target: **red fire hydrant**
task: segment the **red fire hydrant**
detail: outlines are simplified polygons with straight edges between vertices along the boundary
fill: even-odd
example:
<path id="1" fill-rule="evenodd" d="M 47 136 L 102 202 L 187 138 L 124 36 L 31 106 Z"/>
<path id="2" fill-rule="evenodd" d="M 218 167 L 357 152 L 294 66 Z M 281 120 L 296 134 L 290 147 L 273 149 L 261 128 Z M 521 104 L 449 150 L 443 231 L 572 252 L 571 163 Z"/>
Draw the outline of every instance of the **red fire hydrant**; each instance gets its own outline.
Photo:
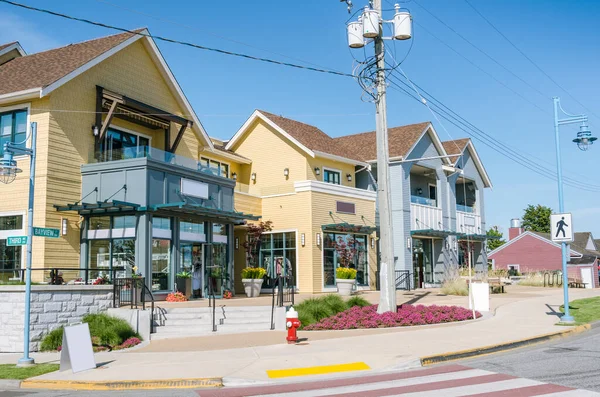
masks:
<path id="1" fill-rule="evenodd" d="M 286 326 L 288 331 L 287 340 L 289 344 L 297 343 L 298 339 L 297 334 L 297 330 L 301 324 L 298 318 L 298 313 L 292 306 L 286 314 Z"/>

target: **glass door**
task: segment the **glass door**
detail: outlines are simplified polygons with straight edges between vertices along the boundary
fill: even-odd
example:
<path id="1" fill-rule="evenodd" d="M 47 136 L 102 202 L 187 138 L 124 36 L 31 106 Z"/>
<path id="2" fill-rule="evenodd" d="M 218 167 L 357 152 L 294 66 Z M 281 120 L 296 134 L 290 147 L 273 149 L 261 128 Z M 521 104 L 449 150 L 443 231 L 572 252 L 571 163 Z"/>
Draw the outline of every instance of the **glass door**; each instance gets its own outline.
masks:
<path id="1" fill-rule="evenodd" d="M 204 296 L 203 289 L 202 287 L 204 278 L 203 253 L 203 247 L 201 243 L 182 242 L 180 246 L 181 255 L 180 266 L 180 271 L 183 271 L 191 273 L 191 279 L 192 297 L 196 298 L 200 298 Z"/>
<path id="2" fill-rule="evenodd" d="M 223 295 L 225 281 L 227 277 L 226 265 L 227 263 L 227 244 L 220 244 L 205 244 L 205 267 L 204 276 L 205 281 L 204 286 L 204 292 L 207 297 L 213 292 L 216 298 L 221 298 Z"/>

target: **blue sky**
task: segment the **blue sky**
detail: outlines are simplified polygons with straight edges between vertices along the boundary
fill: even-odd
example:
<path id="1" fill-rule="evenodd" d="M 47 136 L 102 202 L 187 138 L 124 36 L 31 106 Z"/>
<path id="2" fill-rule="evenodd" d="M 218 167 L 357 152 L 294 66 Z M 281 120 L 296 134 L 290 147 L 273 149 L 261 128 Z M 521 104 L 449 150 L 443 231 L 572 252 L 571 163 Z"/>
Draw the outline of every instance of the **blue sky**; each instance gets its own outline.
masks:
<path id="1" fill-rule="evenodd" d="M 402 67 L 410 78 L 469 121 L 502 142 L 544 160 L 549 168 L 555 168 L 552 104 L 552 96 L 560 96 L 565 110 L 572 113 L 585 113 L 584 108 L 542 74 L 515 50 L 462 0 L 414 0 L 402 4 L 410 9 L 415 22 L 412 49 Z M 353 57 L 346 44 L 345 23 L 349 16 L 344 5 L 336 0 L 226 2 L 222 1 L 186 1 L 170 2 L 142 0 L 83 0 L 76 2 L 49 2 L 41 0 L 21 0 L 27 4 L 128 28 L 147 27 L 154 34 L 224 49 L 303 64 L 310 64 L 351 73 Z M 162 42 L 157 42 L 209 134 L 221 138 L 231 137 L 254 109 L 258 108 L 313 124 L 333 136 L 374 130 L 374 104 L 361 101 L 361 89 L 353 79 L 299 70 L 231 57 Z M 599 31 L 600 3 L 592 0 L 568 1 L 470 0 L 473 5 L 532 59 L 590 110 L 600 117 Z M 558 209 L 556 184 L 509 160 L 475 140 L 475 144 L 495 187 L 486 192 L 486 212 L 488 225 L 497 225 L 506 232 L 511 218 L 520 217 L 527 204 L 543 204 Z M 113 33 L 109 30 L 0 4 L 0 43 L 18 39 L 29 53 Z M 578 126 L 561 128 L 561 140 L 565 176 L 580 180 L 600 191 L 600 180 L 596 158 L 600 150 L 600 144 L 584 154 L 572 142 Z M 388 98 L 389 127 L 432 119 L 442 140 L 466 137 L 466 133 L 446 122 L 441 126 L 426 108 L 398 91 L 390 90 Z M 596 198 L 598 193 L 565 186 L 566 210 L 574 213 L 575 229 L 592 231 L 600 239 L 600 204 Z M 459 33 L 535 88 L 531 88 L 465 42 L 421 7 L 426 8 Z M 429 31 L 484 70 L 528 100 L 524 100 L 472 65 L 432 36 Z M 409 42 L 388 43 L 389 52 L 399 59 L 404 58 L 410 46 Z M 600 136 L 600 118 L 589 113 L 591 131 Z M 362 50 L 353 50 L 355 58 L 365 58 Z M 367 1 L 355 0 L 355 11 Z M 384 1 L 384 8 L 391 9 L 390 2 Z"/>

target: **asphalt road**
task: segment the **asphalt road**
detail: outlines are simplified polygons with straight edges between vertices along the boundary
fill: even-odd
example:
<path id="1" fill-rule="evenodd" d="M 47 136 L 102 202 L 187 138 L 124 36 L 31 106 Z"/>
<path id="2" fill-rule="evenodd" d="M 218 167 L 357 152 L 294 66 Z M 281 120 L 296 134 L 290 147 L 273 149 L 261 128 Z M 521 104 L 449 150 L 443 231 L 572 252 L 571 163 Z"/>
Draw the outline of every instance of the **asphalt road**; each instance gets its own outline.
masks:
<path id="1" fill-rule="evenodd" d="M 600 392 L 600 327 L 580 335 L 509 352 L 495 354 L 477 359 L 457 361 L 462 366 L 489 371 L 496 373 L 511 375 L 574 388 Z M 198 397 L 198 392 L 191 390 L 172 390 L 136 391 L 126 392 L 122 391 L 114 392 L 101 391 L 95 392 L 67 391 L 25 391 L 21 390 L 7 391 L 0 391 L 0 397 L 60 397 L 64 396 L 91 397 L 117 396 L 130 397 Z"/>
<path id="2" fill-rule="evenodd" d="M 600 327 L 579 335 L 510 352 L 491 355 L 477 359 L 460 361 L 461 365 L 498 372 L 560 385 L 600 392 Z"/>

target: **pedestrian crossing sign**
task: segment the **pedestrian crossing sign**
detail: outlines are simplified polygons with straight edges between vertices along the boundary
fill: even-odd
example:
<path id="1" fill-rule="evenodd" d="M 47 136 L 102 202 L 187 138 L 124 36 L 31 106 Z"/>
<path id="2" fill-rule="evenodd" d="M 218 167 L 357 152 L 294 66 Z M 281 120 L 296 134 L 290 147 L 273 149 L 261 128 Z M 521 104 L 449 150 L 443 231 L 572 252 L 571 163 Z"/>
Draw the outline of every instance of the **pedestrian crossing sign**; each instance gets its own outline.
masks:
<path id="1" fill-rule="evenodd" d="M 574 238 L 572 222 L 572 215 L 569 213 L 561 213 L 559 214 L 551 214 L 551 238 L 553 242 L 573 242 Z"/>

